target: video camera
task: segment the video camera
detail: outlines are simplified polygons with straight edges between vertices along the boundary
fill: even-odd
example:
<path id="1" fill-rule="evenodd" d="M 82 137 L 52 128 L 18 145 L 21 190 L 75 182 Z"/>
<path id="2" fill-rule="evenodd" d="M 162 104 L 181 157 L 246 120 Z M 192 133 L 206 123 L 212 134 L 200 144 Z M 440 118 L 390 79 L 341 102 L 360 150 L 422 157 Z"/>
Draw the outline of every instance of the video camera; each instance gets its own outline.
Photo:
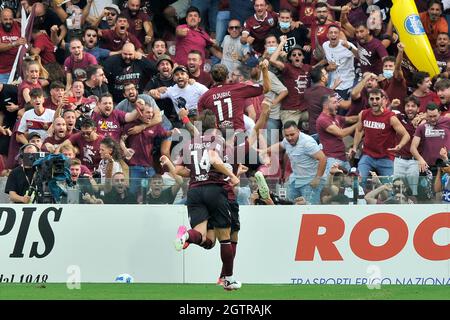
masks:
<path id="1" fill-rule="evenodd" d="M 24 153 L 23 156 L 23 165 L 27 167 L 32 167 L 34 162 L 39 159 L 46 157 L 48 154 L 49 153 L 41 152 L 38 152 L 34 153 Z"/>
<path id="2" fill-rule="evenodd" d="M 37 159 L 33 164 L 33 168 L 35 169 L 35 177 L 34 181 L 36 191 L 37 189 L 36 199 L 37 203 L 60 203 L 63 197 L 67 195 L 67 187 L 73 186 L 70 178 L 69 163 L 69 159 L 65 156 L 61 154 L 48 154 L 46 157 Z"/>
<path id="3" fill-rule="evenodd" d="M 35 165 L 37 170 L 36 170 L 40 177 L 43 181 L 49 181 L 49 180 L 59 176 L 63 176 L 65 173 L 65 169 L 68 165 L 67 161 L 63 159 L 59 158 L 49 158 L 51 159 L 46 159 L 40 162 L 40 164 L 36 165 Z M 40 158 L 36 159 L 37 160 Z"/>

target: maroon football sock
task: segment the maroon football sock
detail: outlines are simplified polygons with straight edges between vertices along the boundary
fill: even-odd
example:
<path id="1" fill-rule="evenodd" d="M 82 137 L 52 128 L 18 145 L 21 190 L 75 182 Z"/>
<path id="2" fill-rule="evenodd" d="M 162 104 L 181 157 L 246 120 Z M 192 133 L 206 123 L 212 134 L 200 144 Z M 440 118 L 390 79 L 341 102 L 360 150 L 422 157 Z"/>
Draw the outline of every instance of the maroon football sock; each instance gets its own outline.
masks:
<path id="1" fill-rule="evenodd" d="M 200 246 L 207 250 L 211 249 L 213 247 L 213 243 L 210 239 L 206 238 L 206 239 L 202 244 L 201 242 Z"/>
<path id="2" fill-rule="evenodd" d="M 189 240 L 188 238 L 187 242 L 195 244 L 200 245 L 202 241 L 202 236 L 200 232 L 194 229 L 191 229 L 187 231 L 189 235 Z"/>
<path id="3" fill-rule="evenodd" d="M 237 242 L 233 242 L 232 240 L 231 245 L 233 249 L 233 258 L 235 258 L 237 249 Z"/>
<path id="4" fill-rule="evenodd" d="M 222 240 L 224 241 L 220 241 L 221 249 L 221 259 L 223 264 L 222 269 L 221 276 L 231 276 L 233 273 L 233 262 L 234 258 L 233 253 L 233 249 L 230 240 Z"/>

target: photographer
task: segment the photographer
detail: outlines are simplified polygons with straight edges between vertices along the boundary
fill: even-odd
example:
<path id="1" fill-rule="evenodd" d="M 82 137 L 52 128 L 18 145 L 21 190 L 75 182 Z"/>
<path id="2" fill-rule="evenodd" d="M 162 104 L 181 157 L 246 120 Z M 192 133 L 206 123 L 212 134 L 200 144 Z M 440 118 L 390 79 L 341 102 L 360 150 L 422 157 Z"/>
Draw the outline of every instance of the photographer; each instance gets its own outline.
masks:
<path id="1" fill-rule="evenodd" d="M 33 161 L 32 157 L 26 156 L 40 151 L 36 145 L 32 144 L 26 144 L 20 148 L 19 153 L 19 158 L 21 162 L 19 166 L 12 170 L 8 177 L 5 188 L 5 193 L 9 194 L 11 202 L 16 203 L 22 203 L 27 204 L 33 202 L 32 196 L 32 192 L 29 186 L 33 185 L 34 175 L 35 171 L 33 167 L 32 168 Z"/>

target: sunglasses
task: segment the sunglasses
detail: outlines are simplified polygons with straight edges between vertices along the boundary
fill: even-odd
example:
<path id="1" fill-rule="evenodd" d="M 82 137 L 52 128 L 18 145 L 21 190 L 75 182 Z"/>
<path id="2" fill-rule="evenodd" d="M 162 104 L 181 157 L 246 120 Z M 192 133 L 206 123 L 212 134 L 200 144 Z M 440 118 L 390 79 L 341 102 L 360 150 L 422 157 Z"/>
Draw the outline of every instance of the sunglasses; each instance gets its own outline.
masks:
<path id="1" fill-rule="evenodd" d="M 370 97 L 369 100 L 371 101 L 375 101 L 373 100 L 378 101 L 382 99 L 383 98 L 379 97 Z"/>
<path id="2" fill-rule="evenodd" d="M 228 29 L 236 29 L 236 30 L 241 28 L 241 26 L 229 26 Z"/>
<path id="3" fill-rule="evenodd" d="M 299 56 L 298 57 L 304 56 L 300 53 L 292 53 L 291 56 L 295 57 Z"/>
<path id="4" fill-rule="evenodd" d="M 114 13 L 108 12 L 104 15 L 109 16 L 115 16 L 118 14 Z"/>

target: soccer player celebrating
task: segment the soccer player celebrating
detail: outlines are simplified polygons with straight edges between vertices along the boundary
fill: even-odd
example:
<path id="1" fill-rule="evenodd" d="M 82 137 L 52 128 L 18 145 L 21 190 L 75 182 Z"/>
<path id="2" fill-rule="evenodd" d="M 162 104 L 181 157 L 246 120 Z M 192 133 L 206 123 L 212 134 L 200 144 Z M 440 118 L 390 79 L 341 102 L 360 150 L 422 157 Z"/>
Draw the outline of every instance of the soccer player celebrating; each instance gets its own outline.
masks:
<path id="1" fill-rule="evenodd" d="M 225 290 L 235 290 L 241 288 L 241 283 L 233 279 L 233 264 L 234 256 L 230 238 L 231 226 L 230 207 L 224 187 L 228 182 L 224 180 L 228 176 L 232 185 L 239 184 L 239 179 L 224 164 L 221 156 L 223 152 L 224 140 L 215 130 L 216 126 L 215 115 L 210 111 L 205 110 L 200 116 L 203 134 L 195 134 L 189 145 L 184 149 L 176 167 L 178 175 L 190 177 L 189 189 L 187 195 L 187 201 L 188 213 L 192 229 L 188 230 L 185 226 L 180 226 L 174 243 L 177 252 L 186 247 L 186 243 L 196 244 L 203 247 L 212 245 L 212 241 L 206 237 L 207 233 L 207 225 L 209 220 L 215 230 L 215 233 L 220 243 L 221 258 L 223 263 L 222 274 L 225 278 L 223 286 Z"/>

